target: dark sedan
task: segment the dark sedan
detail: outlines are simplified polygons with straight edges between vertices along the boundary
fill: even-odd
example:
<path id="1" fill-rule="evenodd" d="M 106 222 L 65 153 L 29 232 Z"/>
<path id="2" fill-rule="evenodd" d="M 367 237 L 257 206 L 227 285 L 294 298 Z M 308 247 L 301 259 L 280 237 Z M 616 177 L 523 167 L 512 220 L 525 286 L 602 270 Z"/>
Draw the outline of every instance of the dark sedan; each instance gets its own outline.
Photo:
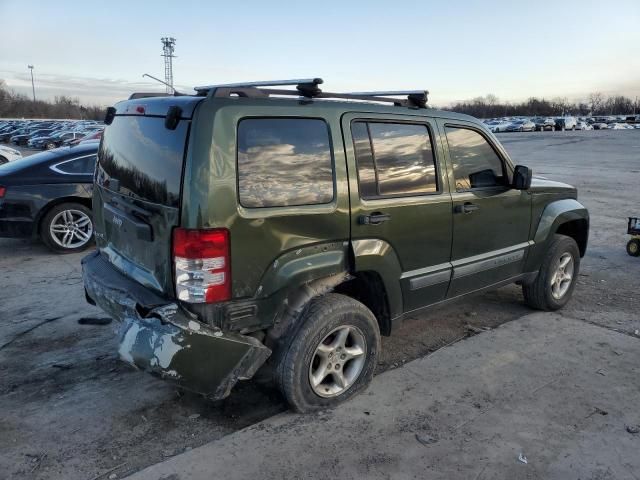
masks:
<path id="1" fill-rule="evenodd" d="M 72 147 L 65 147 L 37 154 L 0 166 L 0 237 L 40 237 L 45 244 L 55 252 L 64 253 L 76 252 L 85 248 L 91 243 L 93 235 L 93 224 L 91 214 L 91 202 L 93 173 L 95 166 L 98 144 L 94 143 Z"/>
<path id="2" fill-rule="evenodd" d="M 28 148 L 46 149 L 48 150 L 59 147 L 76 139 L 80 139 L 85 136 L 85 133 L 70 131 L 59 131 L 51 133 L 50 135 L 39 136 L 31 138 L 28 142 Z"/>
<path id="3" fill-rule="evenodd" d="M 24 133 L 11 136 L 10 142 L 18 146 L 24 145 L 25 147 L 30 139 L 30 138 L 38 136 L 42 136 L 51 134 L 55 130 L 51 129 L 38 129 L 34 130 L 28 131 Z"/>

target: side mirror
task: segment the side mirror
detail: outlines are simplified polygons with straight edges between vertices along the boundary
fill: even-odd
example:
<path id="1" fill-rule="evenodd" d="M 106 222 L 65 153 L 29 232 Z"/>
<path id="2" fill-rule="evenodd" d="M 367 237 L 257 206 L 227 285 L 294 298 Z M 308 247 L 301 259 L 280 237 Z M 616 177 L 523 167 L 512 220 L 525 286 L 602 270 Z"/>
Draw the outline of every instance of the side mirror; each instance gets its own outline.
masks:
<path id="1" fill-rule="evenodd" d="M 514 170 L 512 188 L 519 190 L 527 190 L 530 188 L 532 180 L 532 171 L 529 167 L 522 165 L 517 165 Z"/>

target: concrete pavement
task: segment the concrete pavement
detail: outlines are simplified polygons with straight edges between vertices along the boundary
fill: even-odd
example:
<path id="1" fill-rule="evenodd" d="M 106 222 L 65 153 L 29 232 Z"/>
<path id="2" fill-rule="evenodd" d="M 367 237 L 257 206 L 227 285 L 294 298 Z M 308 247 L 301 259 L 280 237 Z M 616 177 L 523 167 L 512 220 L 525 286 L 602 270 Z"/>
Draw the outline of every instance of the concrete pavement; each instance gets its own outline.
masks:
<path id="1" fill-rule="evenodd" d="M 285 478 L 502 479 L 640 479 L 640 434 L 629 433 L 625 427 L 640 424 L 640 338 L 556 314 L 536 313 L 460 342 L 376 377 L 369 391 L 337 409 L 314 415 L 282 414 L 134 474 L 130 480 L 184 480 L 254 478 L 281 479 Z M 528 460 L 526 464 L 519 460 L 520 453 Z"/>

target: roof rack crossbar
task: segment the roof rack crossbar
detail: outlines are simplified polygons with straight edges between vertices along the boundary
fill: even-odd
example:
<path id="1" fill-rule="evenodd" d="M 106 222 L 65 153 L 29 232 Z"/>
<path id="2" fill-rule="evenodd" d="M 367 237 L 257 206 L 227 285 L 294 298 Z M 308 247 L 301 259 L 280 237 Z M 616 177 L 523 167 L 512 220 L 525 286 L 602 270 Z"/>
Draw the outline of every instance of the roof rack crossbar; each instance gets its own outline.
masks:
<path id="1" fill-rule="evenodd" d="M 349 95 L 365 98 L 384 97 L 405 96 L 409 105 L 421 108 L 425 108 L 428 100 L 428 90 L 400 90 L 398 91 L 382 91 L 360 92 L 350 92 Z"/>
<path id="2" fill-rule="evenodd" d="M 343 93 L 323 92 L 318 86 L 324 82 L 321 78 L 282 80 L 251 82 L 244 82 L 195 87 L 198 95 L 221 98 L 234 96 L 248 98 L 267 97 L 271 95 L 282 96 L 301 96 L 309 99 L 313 98 L 340 99 L 391 103 L 398 106 L 408 106 L 422 108 L 426 108 L 428 91 L 421 90 L 382 91 Z M 278 87 L 280 86 L 295 86 L 295 89 L 261 88 L 264 87 Z M 405 97 L 404 99 L 393 97 Z"/>
<path id="3" fill-rule="evenodd" d="M 318 85 L 324 83 L 321 78 L 316 77 L 316 78 L 282 80 L 246 82 L 242 82 L 226 84 L 221 84 L 205 86 L 199 86 L 194 88 L 197 92 L 211 90 L 219 88 L 241 88 L 256 87 L 279 86 L 304 85 L 308 84 L 311 85 Z"/>
<path id="4" fill-rule="evenodd" d="M 386 96 L 388 97 L 395 96 L 424 95 L 428 95 L 428 91 L 424 90 L 400 90 L 398 91 L 381 91 L 359 92 L 349 92 L 350 95 L 361 96 Z"/>

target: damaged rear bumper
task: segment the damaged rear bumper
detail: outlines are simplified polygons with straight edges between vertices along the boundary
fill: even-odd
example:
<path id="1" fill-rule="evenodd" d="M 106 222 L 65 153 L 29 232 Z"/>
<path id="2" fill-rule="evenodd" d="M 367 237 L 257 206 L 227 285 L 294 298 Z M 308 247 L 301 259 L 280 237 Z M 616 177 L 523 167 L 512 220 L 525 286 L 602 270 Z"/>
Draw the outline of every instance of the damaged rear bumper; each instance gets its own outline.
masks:
<path id="1" fill-rule="evenodd" d="M 139 368 L 174 382 L 189 390 L 203 394 L 212 400 L 226 397 L 237 381 L 251 378 L 272 352 L 255 338 L 233 333 L 228 333 L 208 326 L 196 320 L 194 316 L 180 308 L 177 304 L 166 300 L 120 273 L 96 251 L 82 260 L 84 285 L 88 301 L 96 304 L 117 320 L 121 321 L 119 353 L 123 360 Z"/>

